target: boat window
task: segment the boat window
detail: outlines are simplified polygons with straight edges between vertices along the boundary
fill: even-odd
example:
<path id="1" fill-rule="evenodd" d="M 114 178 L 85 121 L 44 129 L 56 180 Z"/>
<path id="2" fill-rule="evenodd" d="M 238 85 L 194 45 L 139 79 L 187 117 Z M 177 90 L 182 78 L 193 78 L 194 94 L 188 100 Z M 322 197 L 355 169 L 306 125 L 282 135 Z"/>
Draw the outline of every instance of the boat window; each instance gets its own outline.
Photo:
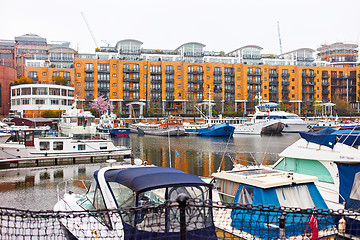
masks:
<path id="1" fill-rule="evenodd" d="M 107 149 L 107 145 L 100 145 L 100 150 L 102 150 Z"/>
<path id="2" fill-rule="evenodd" d="M 350 195 L 350 198 L 356 200 L 360 201 L 360 172 L 359 172 L 355 174 L 353 184 Z"/>
<path id="3" fill-rule="evenodd" d="M 215 186 L 218 191 L 219 192 L 221 201 L 232 203 L 234 200 L 234 198 L 239 187 L 239 183 L 236 183 L 231 181 L 220 179 L 215 179 L 214 182 Z"/>
<path id="4" fill-rule="evenodd" d="M 301 186 L 296 186 L 283 188 L 279 188 L 275 190 L 280 204 L 280 206 L 287 207 L 298 207 L 304 209 L 312 208 L 315 206 L 312 199 L 309 191 L 307 186 L 305 185 L 299 185 Z"/>
<path id="5" fill-rule="evenodd" d="M 53 150 L 63 150 L 63 142 L 54 142 L 53 145 Z"/>
<path id="6" fill-rule="evenodd" d="M 249 187 L 243 186 L 240 192 L 239 197 L 238 203 L 240 204 L 249 205 L 247 204 L 252 204 L 253 200 L 254 189 Z"/>
<path id="7" fill-rule="evenodd" d="M 134 207 L 135 205 L 135 201 L 136 195 L 135 197 L 135 192 L 129 188 L 123 185 L 116 182 L 109 182 L 109 184 L 110 188 L 119 208 L 122 207 Z"/>
<path id="8" fill-rule="evenodd" d="M 78 150 L 85 150 L 85 144 L 79 144 L 78 146 Z"/>
<path id="9" fill-rule="evenodd" d="M 40 149 L 41 151 L 45 150 L 49 150 L 50 148 L 50 142 L 41 142 L 39 143 Z"/>
<path id="10" fill-rule="evenodd" d="M 285 158 L 277 164 L 274 168 L 279 170 L 292 171 L 292 172 L 315 176 L 317 177 L 319 181 L 324 182 L 330 183 L 334 183 L 334 181 L 330 173 L 324 165 L 320 162 L 316 160 L 301 159 L 289 158 Z"/>

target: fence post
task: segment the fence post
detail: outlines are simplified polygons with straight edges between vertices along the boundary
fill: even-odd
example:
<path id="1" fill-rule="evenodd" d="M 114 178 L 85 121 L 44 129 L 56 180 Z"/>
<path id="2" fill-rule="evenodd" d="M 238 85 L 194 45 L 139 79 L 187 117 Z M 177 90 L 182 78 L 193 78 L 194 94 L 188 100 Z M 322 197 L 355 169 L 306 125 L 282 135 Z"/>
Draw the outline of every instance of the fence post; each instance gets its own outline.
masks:
<path id="1" fill-rule="evenodd" d="M 186 210 L 187 200 L 190 198 L 183 193 L 180 193 L 177 198 L 176 200 L 179 204 L 180 216 L 180 239 L 182 240 L 186 240 L 186 215 L 185 208 Z"/>
<path id="2" fill-rule="evenodd" d="M 279 216 L 279 237 L 280 239 L 284 239 L 286 238 L 285 229 L 286 219 L 285 214 L 283 214 Z"/>

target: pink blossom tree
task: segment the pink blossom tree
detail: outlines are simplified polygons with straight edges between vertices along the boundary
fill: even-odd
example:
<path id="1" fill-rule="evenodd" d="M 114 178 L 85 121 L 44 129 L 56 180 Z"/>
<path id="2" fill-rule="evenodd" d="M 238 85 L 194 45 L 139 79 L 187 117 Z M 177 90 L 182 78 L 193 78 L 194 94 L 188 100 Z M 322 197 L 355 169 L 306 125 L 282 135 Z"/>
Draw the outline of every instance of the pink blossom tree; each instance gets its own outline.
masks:
<path id="1" fill-rule="evenodd" d="M 109 110 L 110 110 L 110 113 L 114 108 L 104 97 L 100 96 L 92 101 L 91 106 L 94 109 L 99 113 L 102 114 Z"/>

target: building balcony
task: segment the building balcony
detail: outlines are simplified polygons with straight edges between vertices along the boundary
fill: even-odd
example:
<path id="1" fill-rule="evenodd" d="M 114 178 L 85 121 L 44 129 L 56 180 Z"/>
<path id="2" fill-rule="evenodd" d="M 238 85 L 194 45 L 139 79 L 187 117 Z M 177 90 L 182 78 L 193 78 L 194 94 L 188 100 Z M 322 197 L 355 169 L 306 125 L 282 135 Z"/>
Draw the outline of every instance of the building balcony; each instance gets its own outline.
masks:
<path id="1" fill-rule="evenodd" d="M 188 71 L 189 76 L 190 74 L 195 75 L 199 75 L 204 74 L 204 71 L 202 70 L 192 70 Z"/>
<path id="2" fill-rule="evenodd" d="M 269 86 L 277 86 L 280 84 L 276 81 L 269 81 Z"/>
<path id="3" fill-rule="evenodd" d="M 162 92 L 162 89 L 160 88 L 153 88 L 149 91 L 154 92 Z"/>
<path id="4" fill-rule="evenodd" d="M 222 71 L 214 71 L 213 74 L 215 76 L 221 76 L 222 75 Z"/>
<path id="5" fill-rule="evenodd" d="M 216 79 L 215 81 L 214 79 L 214 84 L 222 84 L 222 80 L 220 79 Z"/>
<path id="6" fill-rule="evenodd" d="M 304 81 L 301 83 L 305 86 L 314 86 L 315 84 L 315 82 L 313 81 Z"/>
<path id="7" fill-rule="evenodd" d="M 315 94 L 316 93 L 315 90 L 305 90 L 304 89 L 303 94 Z"/>
<path id="8" fill-rule="evenodd" d="M 162 83 L 162 79 L 151 79 L 151 83 Z"/>
<path id="9" fill-rule="evenodd" d="M 251 85 L 261 85 L 262 83 L 262 81 L 248 81 L 248 84 Z"/>
<path id="10" fill-rule="evenodd" d="M 92 68 L 85 68 L 85 72 L 88 73 L 94 72 L 94 69 Z"/>
<path id="11" fill-rule="evenodd" d="M 222 89 L 223 88 L 219 87 L 214 89 L 214 93 L 222 93 Z"/>
<path id="12" fill-rule="evenodd" d="M 278 94 L 278 90 L 276 89 L 269 89 L 269 93 L 274 94 Z"/>
<path id="13" fill-rule="evenodd" d="M 307 78 L 312 78 L 316 77 L 316 74 L 315 73 L 311 73 L 307 74 L 308 73 L 302 73 L 302 77 Z"/>
<path id="14" fill-rule="evenodd" d="M 166 100 L 169 101 L 173 101 L 175 99 L 174 96 L 166 96 Z"/>
<path id="15" fill-rule="evenodd" d="M 200 52 L 202 53 L 185 52 L 184 53 L 184 57 L 204 57 L 204 53 Z"/>
<path id="16" fill-rule="evenodd" d="M 326 87 L 330 85 L 328 81 L 323 81 L 322 84 L 323 87 Z"/>
<path id="17" fill-rule="evenodd" d="M 235 89 L 229 89 L 225 88 L 225 93 L 235 93 Z"/>
<path id="18" fill-rule="evenodd" d="M 322 94 L 329 94 L 331 92 L 327 89 L 323 89 L 322 92 Z"/>
<path id="19" fill-rule="evenodd" d="M 173 75 L 175 71 L 173 70 L 165 70 L 165 74 L 172 75 Z"/>
<path id="20" fill-rule="evenodd" d="M 278 78 L 279 75 L 277 73 L 273 73 L 269 72 L 269 78 Z"/>
<path id="21" fill-rule="evenodd" d="M 161 70 L 160 72 L 157 72 L 153 71 L 155 72 L 150 72 L 150 75 L 162 75 L 162 74 Z"/>
<path id="22" fill-rule="evenodd" d="M 285 93 L 286 94 L 290 93 L 290 90 L 286 88 L 283 88 L 282 91 L 283 95 Z"/>
<path id="23" fill-rule="evenodd" d="M 202 87 L 198 88 L 188 88 L 188 91 L 191 92 L 203 92 L 204 90 L 204 88 Z"/>
<path id="24" fill-rule="evenodd" d="M 290 73 L 282 73 L 281 76 L 285 78 L 286 78 L 290 77 Z"/>
<path id="25" fill-rule="evenodd" d="M 171 79 L 166 79 L 166 83 L 174 83 L 174 79 L 173 78 Z"/>
<path id="26" fill-rule="evenodd" d="M 282 81 L 282 86 L 289 86 L 290 84 L 290 82 L 288 81 Z"/>
<path id="27" fill-rule="evenodd" d="M 257 94 L 258 93 L 262 93 L 263 90 L 261 89 L 254 90 L 250 89 L 249 91 L 248 89 L 248 93 L 251 93 L 249 94 L 253 93 Z"/>
<path id="28" fill-rule="evenodd" d="M 250 76 L 262 76 L 262 72 L 248 72 L 247 75 Z"/>
<path id="29" fill-rule="evenodd" d="M 140 80 L 140 78 L 138 77 L 131 77 L 133 78 L 128 77 L 124 77 L 123 80 L 125 82 L 139 82 Z"/>
<path id="30" fill-rule="evenodd" d="M 140 69 L 135 69 L 123 68 L 123 73 L 140 73 Z"/>
<path id="31" fill-rule="evenodd" d="M 255 59 L 260 60 L 261 59 L 261 55 L 253 55 L 249 54 L 246 54 L 242 55 L 242 58 L 245 59 L 254 59 L 257 60 Z"/>
<path id="32" fill-rule="evenodd" d="M 235 85 L 235 83 L 234 79 L 225 79 L 225 85 Z"/>
<path id="33" fill-rule="evenodd" d="M 330 77 L 332 78 L 330 79 L 335 80 L 343 80 L 344 78 L 344 76 L 337 76 L 335 75 Z"/>
<path id="34" fill-rule="evenodd" d="M 141 89 L 137 88 L 132 88 L 134 89 L 128 89 L 130 90 L 128 91 L 137 92 Z"/>
<path id="35" fill-rule="evenodd" d="M 98 71 L 96 72 L 101 73 L 110 73 L 110 70 L 108 69 L 98 69 Z"/>
<path id="36" fill-rule="evenodd" d="M 328 75 L 322 75 L 322 79 L 327 79 L 331 76 Z"/>
<path id="37" fill-rule="evenodd" d="M 171 88 L 166 88 L 166 92 L 174 92 L 174 88 L 173 87 Z"/>
<path id="38" fill-rule="evenodd" d="M 235 75 L 236 74 L 232 71 L 233 72 L 225 71 L 224 74 L 224 76 L 229 76 L 234 77 Z"/>
<path id="39" fill-rule="evenodd" d="M 200 80 L 188 79 L 188 83 L 191 83 L 200 84 L 204 83 L 204 80 Z"/>
<path id="40" fill-rule="evenodd" d="M 134 97 L 130 98 L 129 96 L 124 96 L 123 99 L 125 101 L 139 101 L 140 99 L 140 97 Z"/>

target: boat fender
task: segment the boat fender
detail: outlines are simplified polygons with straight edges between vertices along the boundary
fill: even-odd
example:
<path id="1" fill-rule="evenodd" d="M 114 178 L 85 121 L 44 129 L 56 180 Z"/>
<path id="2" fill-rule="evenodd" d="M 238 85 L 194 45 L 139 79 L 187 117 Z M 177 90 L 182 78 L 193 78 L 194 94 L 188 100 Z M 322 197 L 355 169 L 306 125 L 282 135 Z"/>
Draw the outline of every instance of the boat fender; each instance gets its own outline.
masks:
<path id="1" fill-rule="evenodd" d="M 339 221 L 338 226 L 338 230 L 341 235 L 343 235 L 345 232 L 346 226 L 346 222 L 343 216 Z"/>

